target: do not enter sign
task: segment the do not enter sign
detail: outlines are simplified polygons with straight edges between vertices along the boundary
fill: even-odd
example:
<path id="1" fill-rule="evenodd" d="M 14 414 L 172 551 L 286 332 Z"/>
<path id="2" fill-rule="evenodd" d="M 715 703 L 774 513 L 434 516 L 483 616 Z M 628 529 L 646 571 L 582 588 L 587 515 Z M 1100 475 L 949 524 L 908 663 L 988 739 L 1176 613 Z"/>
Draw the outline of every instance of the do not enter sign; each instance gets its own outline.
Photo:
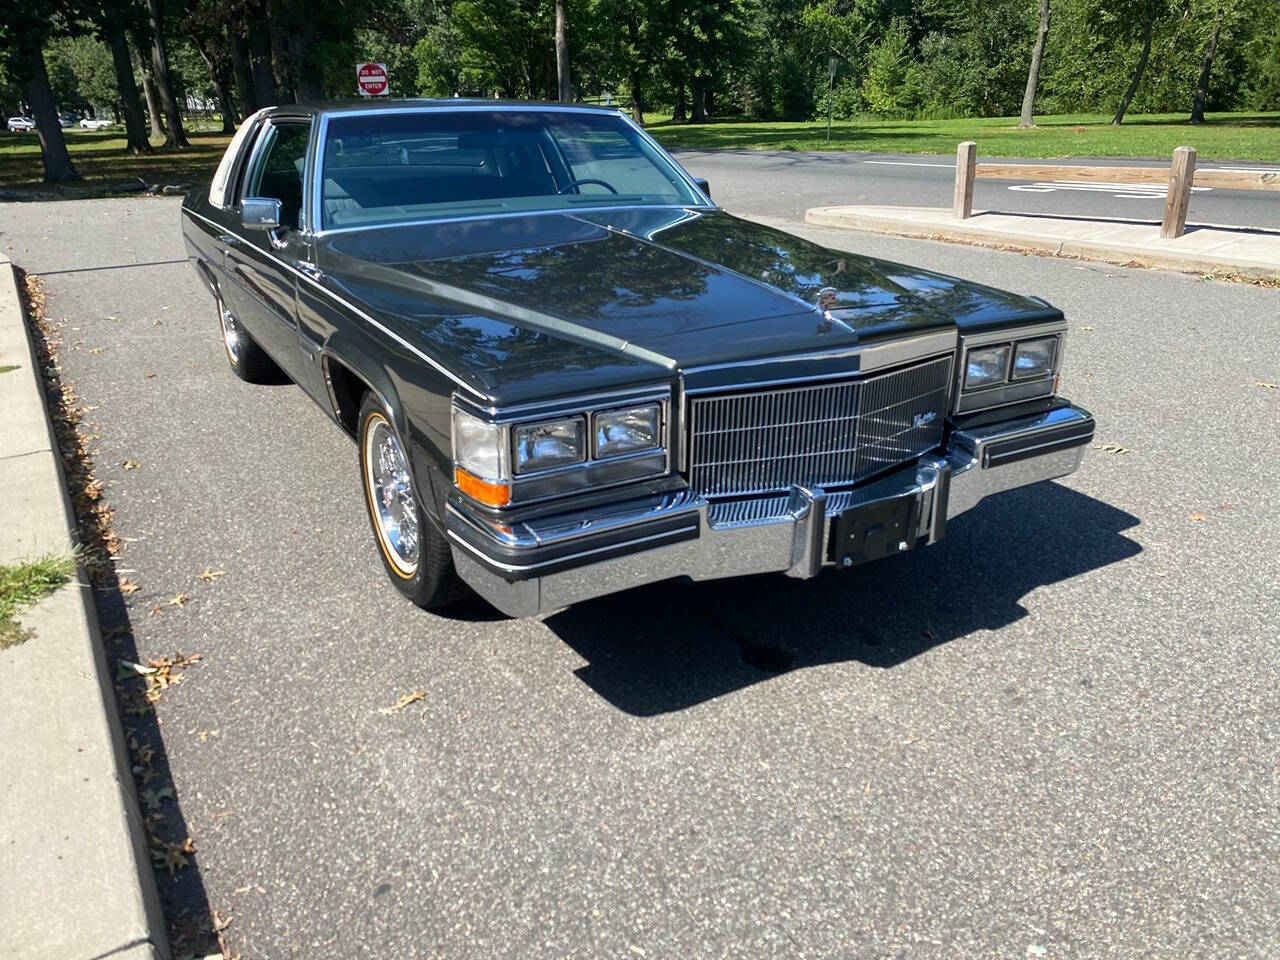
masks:
<path id="1" fill-rule="evenodd" d="M 369 62 L 357 64 L 357 85 L 359 93 L 364 96 L 384 96 L 388 94 L 388 82 L 386 65 L 383 63 Z"/>

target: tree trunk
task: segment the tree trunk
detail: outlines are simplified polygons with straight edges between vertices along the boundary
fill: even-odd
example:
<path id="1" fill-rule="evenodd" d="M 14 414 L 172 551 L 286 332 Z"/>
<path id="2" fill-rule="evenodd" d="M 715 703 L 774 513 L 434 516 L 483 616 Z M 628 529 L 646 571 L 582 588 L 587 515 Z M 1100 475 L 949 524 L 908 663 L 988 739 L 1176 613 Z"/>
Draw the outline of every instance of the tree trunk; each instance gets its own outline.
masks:
<path id="1" fill-rule="evenodd" d="M 1196 88 L 1191 114 L 1189 119 L 1191 123 L 1204 123 L 1204 112 L 1207 99 L 1208 83 L 1220 35 L 1221 23 L 1224 13 L 1223 7 L 1219 7 L 1215 15 L 1214 28 L 1204 52 L 1201 69 Z"/>
<path id="2" fill-rule="evenodd" d="M 145 154 L 153 152 L 147 136 L 146 126 L 127 40 L 122 27 L 114 26 L 108 37 L 117 84 L 120 95 L 126 133 L 126 152 L 134 154 Z"/>
<path id="3" fill-rule="evenodd" d="M 243 35 L 228 28 L 228 46 L 237 93 L 240 105 L 246 117 L 257 111 L 258 107 L 252 71 L 249 65 L 250 56 L 247 40 Z"/>
<path id="4" fill-rule="evenodd" d="M 301 103 L 324 99 L 324 92 L 320 85 L 312 78 L 310 72 L 309 53 L 316 40 L 316 31 L 314 22 L 308 19 L 295 29 L 291 29 L 283 39 L 288 61 L 288 65 L 296 100 Z"/>
<path id="5" fill-rule="evenodd" d="M 1038 85 L 1038 79 L 1051 20 L 1050 0 L 1040 0 L 1040 19 L 1022 105 L 1019 126 L 1021 130 L 1035 127 L 1033 119 L 1034 103 Z"/>
<path id="6" fill-rule="evenodd" d="M 265 5 L 260 4 L 251 18 L 254 28 L 249 31 L 248 44 L 251 54 L 251 65 L 256 105 L 259 108 L 276 105 L 281 101 L 272 68 L 272 44 L 268 27 Z"/>
<path id="7" fill-rule="evenodd" d="M 283 37 L 277 29 L 270 29 L 268 38 L 271 69 L 275 86 L 281 100 L 286 100 L 292 97 L 293 102 L 297 102 L 297 93 L 291 80 L 288 59 L 288 54 Z"/>
<path id="8" fill-rule="evenodd" d="M 1120 125 L 1138 89 L 1148 61 L 1152 42 L 1153 27 L 1155 15 L 1155 3 L 1150 1 L 1147 5 L 1144 26 L 1143 44 L 1134 74 L 1123 96 L 1116 113 L 1112 121 L 1112 125 Z"/>
<path id="9" fill-rule="evenodd" d="M 54 183 L 77 181 L 81 179 L 75 170 L 68 152 L 50 86 L 42 45 L 30 42 L 23 56 L 26 78 L 25 88 L 36 125 L 44 171 L 44 183 Z"/>
<path id="10" fill-rule="evenodd" d="M 690 118 L 690 123 L 705 123 L 707 118 L 706 109 L 706 90 L 703 82 L 696 81 L 691 85 L 692 99 L 692 106 Z"/>
<path id="11" fill-rule="evenodd" d="M 566 102 L 572 99 L 570 76 L 569 53 L 566 32 L 566 10 L 567 0 L 555 0 L 555 43 L 558 89 L 558 99 L 562 102 Z"/>
<path id="12" fill-rule="evenodd" d="M 635 74 L 630 78 L 631 110 L 632 119 L 639 124 L 644 124 L 645 102 L 643 96 L 643 80 L 639 74 Z"/>
<path id="13" fill-rule="evenodd" d="M 192 40 L 210 73 L 210 77 L 219 106 L 219 110 L 222 120 L 222 133 L 234 133 L 239 120 L 229 89 L 229 79 L 226 75 L 224 63 L 220 61 L 209 41 L 193 35 Z"/>
<path id="14" fill-rule="evenodd" d="M 166 146 L 179 148 L 190 146 L 184 131 L 179 104 L 175 95 L 169 68 L 165 43 L 162 0 L 146 0 L 152 33 L 151 56 L 154 78 L 166 121 Z"/>
<path id="15" fill-rule="evenodd" d="M 134 70 L 142 76 L 150 128 L 150 138 L 155 139 L 166 139 L 166 134 L 158 94 L 150 73 L 145 64 L 139 51 L 139 47 L 131 47 Z"/>
<path id="16" fill-rule="evenodd" d="M 672 122 L 678 122 L 682 123 L 687 121 L 687 115 L 686 96 L 684 84 L 682 83 L 676 87 L 672 116 Z"/>

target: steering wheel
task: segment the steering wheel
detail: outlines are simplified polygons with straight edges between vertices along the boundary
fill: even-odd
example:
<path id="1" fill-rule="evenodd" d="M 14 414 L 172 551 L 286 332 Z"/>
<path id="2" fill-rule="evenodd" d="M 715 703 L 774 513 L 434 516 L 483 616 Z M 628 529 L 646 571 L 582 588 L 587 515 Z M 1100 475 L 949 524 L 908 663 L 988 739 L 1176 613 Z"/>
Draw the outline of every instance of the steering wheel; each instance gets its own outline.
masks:
<path id="1" fill-rule="evenodd" d="M 582 178 L 573 180 L 557 191 L 557 195 L 562 195 L 572 188 L 585 184 L 594 184 L 602 186 L 608 190 L 611 194 L 617 195 L 618 191 L 610 184 L 602 179 L 594 178 Z"/>

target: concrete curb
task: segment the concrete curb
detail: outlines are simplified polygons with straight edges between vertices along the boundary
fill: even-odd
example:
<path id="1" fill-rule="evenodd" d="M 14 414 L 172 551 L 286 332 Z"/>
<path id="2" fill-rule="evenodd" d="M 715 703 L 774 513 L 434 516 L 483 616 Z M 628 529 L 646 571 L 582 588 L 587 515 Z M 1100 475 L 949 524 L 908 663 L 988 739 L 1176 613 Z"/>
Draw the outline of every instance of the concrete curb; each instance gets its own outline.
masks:
<path id="1" fill-rule="evenodd" d="M 1169 241 L 1159 237 L 1159 225 L 1133 224 L 1094 218 L 1052 218 L 977 211 L 967 220 L 952 220 L 949 210 L 937 208 L 868 206 L 811 207 L 805 214 L 806 223 L 899 236 L 957 242 L 1078 259 L 1094 260 L 1122 265 L 1143 265 L 1199 274 L 1219 273 L 1255 279 L 1280 280 L 1280 235 L 1261 232 L 1245 234 L 1236 229 L 1190 224 L 1186 235 Z"/>
<path id="2" fill-rule="evenodd" d="M 0 957 L 30 960 L 169 960 L 163 919 L 108 666 L 88 582 L 80 570 L 75 580 L 20 616 L 33 637 L 0 653 L 0 834 Z M 0 377 L 0 563 L 72 550 L 75 523 L 32 344 L 23 316 L 12 263 L 0 254 L 0 366 L 17 365 Z"/>

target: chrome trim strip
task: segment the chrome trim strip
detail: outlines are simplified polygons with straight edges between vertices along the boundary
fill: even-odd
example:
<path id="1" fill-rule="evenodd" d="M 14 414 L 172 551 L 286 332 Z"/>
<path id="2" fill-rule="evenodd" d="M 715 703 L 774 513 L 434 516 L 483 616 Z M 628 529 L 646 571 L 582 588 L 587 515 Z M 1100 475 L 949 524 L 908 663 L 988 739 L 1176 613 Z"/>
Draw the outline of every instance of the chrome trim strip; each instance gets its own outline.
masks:
<path id="1" fill-rule="evenodd" d="M 467 542 L 453 531 L 447 531 L 449 539 L 483 560 L 486 565 L 498 568 L 510 573 L 524 573 L 575 560 L 587 558 L 603 552 L 633 547 L 659 540 L 685 535 L 699 530 L 697 521 L 688 525 L 620 543 L 590 549 L 550 560 L 526 564 L 511 564 L 495 560 L 487 556 Z"/>
<path id="2" fill-rule="evenodd" d="M 347 308 L 371 325 L 377 328 L 453 382 L 459 387 L 482 399 L 488 399 L 484 393 L 468 384 L 458 376 L 410 342 L 375 319 L 363 310 L 341 296 L 301 270 L 273 255 L 263 251 L 271 259 Z M 202 220 L 220 230 L 224 229 L 222 225 L 198 213 L 184 208 L 185 213 Z"/>
<path id="3" fill-rule="evenodd" d="M 836 350 L 776 355 L 741 361 L 688 367 L 683 370 L 686 376 L 726 369 L 734 369 L 797 362 L 860 358 L 859 370 L 847 372 L 855 375 L 928 358 L 936 354 L 955 351 L 958 332 L 952 327 L 889 342 L 864 345 L 856 344 Z M 690 393 L 732 390 L 825 379 L 841 375 L 837 372 L 798 378 L 784 378 L 768 381 L 750 381 L 704 388 L 691 388 Z"/>
<path id="4" fill-rule="evenodd" d="M 610 408 L 634 401 L 640 403 L 671 398 L 671 386 L 669 381 L 611 390 L 522 403 L 508 406 L 488 405 L 479 405 L 460 397 L 462 404 L 468 411 L 495 423 L 504 423 L 533 418 L 553 417 L 560 413 L 579 413 L 594 410 L 598 401 L 605 401 Z"/>
<path id="5" fill-rule="evenodd" d="M 486 220 L 553 215 L 573 216 L 579 214 L 631 210 L 673 210 L 696 211 L 712 210 L 716 208 L 685 204 L 616 204 L 612 205 L 587 206 L 561 210 L 556 209 L 489 213 L 437 218 L 431 218 L 330 228 L 316 232 L 315 237 L 322 237 L 353 232 L 393 228 L 458 223 Z M 594 224 L 601 227 L 606 225 Z"/>

